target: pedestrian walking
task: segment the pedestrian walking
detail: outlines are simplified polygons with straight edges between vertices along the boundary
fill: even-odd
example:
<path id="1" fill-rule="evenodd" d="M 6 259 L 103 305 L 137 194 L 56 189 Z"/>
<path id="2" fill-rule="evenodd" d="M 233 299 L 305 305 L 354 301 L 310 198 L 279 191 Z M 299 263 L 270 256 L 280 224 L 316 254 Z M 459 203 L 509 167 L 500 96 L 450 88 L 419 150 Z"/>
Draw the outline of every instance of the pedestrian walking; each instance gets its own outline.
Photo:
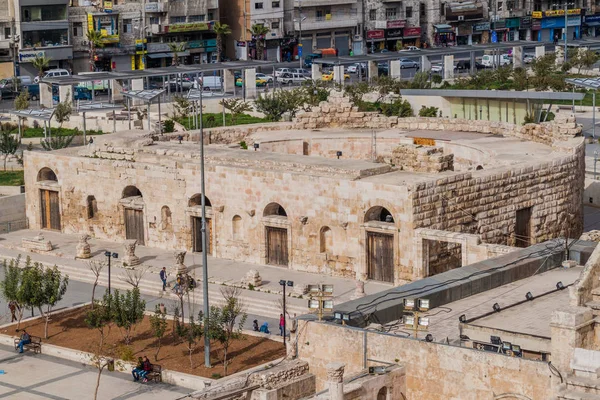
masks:
<path id="1" fill-rule="evenodd" d="M 576 40 L 577 38 L 577 36 L 576 31 L 573 31 L 573 40 Z"/>
<path id="2" fill-rule="evenodd" d="M 8 305 L 11 313 L 11 322 L 17 321 L 16 312 L 17 307 L 15 301 L 10 301 Z"/>
<path id="3" fill-rule="evenodd" d="M 555 34 L 554 37 L 554 42 L 553 40 L 554 45 L 557 45 L 558 43 L 558 34 Z"/>
<path id="4" fill-rule="evenodd" d="M 284 333 L 285 319 L 283 315 L 284 314 L 280 314 L 279 327 L 280 331 L 280 335 L 283 336 L 284 336 L 285 332 Z"/>
<path id="5" fill-rule="evenodd" d="M 163 283 L 163 287 L 162 290 L 164 291 L 166 290 L 167 280 L 167 276 L 166 267 L 162 267 L 164 268 L 160 271 L 160 279 L 161 279 Z"/>

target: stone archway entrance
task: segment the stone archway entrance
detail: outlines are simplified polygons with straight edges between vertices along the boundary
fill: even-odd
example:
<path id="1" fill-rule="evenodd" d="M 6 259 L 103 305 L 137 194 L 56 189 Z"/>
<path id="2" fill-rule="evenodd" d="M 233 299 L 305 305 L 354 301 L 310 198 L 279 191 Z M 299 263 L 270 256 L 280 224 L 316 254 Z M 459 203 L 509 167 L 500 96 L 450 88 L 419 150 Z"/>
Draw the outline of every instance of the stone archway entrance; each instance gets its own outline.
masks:
<path id="1" fill-rule="evenodd" d="M 42 229 L 60 230 L 61 228 L 60 210 L 59 203 L 59 196 L 57 191 L 54 191 L 42 189 L 40 193 L 41 215 Z"/>
<path id="2" fill-rule="evenodd" d="M 394 219 L 391 213 L 385 208 L 380 206 L 376 206 L 369 209 L 365 215 L 366 243 L 366 257 L 367 275 L 368 279 L 394 283 L 394 233 L 387 233 L 394 228 Z"/>
<path id="3" fill-rule="evenodd" d="M 188 200 L 188 209 L 191 214 L 191 228 L 192 252 L 203 252 L 202 231 L 202 219 L 201 215 L 202 211 L 201 204 L 202 194 L 195 194 Z M 206 230 L 208 249 L 208 254 L 212 254 L 213 250 L 213 229 L 212 218 L 209 217 L 213 215 L 212 208 L 212 204 L 209 198 L 205 196 Z"/>
<path id="4" fill-rule="evenodd" d="M 145 239 L 144 218 L 143 207 L 144 207 L 142 194 L 136 186 L 127 186 L 124 190 L 122 196 L 121 204 L 123 204 L 124 210 L 125 236 L 127 240 L 136 240 L 138 245 L 145 245 Z"/>
<path id="5" fill-rule="evenodd" d="M 265 225 L 266 263 L 270 265 L 283 266 L 289 266 L 289 253 L 288 230 L 289 223 L 286 210 L 279 203 L 270 203 L 265 208 L 263 212 L 263 221 Z"/>

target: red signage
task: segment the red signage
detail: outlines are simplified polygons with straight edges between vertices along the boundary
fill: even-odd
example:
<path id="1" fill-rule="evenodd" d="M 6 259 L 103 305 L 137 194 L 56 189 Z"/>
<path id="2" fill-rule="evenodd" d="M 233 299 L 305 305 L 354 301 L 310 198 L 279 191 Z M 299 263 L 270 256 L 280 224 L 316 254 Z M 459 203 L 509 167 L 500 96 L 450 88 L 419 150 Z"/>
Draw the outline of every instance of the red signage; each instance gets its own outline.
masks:
<path id="1" fill-rule="evenodd" d="M 415 36 L 417 37 L 421 36 L 421 28 L 419 27 L 407 27 L 405 28 L 404 29 L 404 37 L 411 37 Z"/>
<path id="2" fill-rule="evenodd" d="M 404 28 L 406 24 L 406 21 L 404 20 L 398 20 L 394 21 L 387 21 L 386 26 L 387 29 Z"/>
<path id="3" fill-rule="evenodd" d="M 385 35 L 385 31 L 383 30 L 370 30 L 372 31 L 367 31 L 367 39 L 371 40 L 372 39 L 384 39 Z"/>

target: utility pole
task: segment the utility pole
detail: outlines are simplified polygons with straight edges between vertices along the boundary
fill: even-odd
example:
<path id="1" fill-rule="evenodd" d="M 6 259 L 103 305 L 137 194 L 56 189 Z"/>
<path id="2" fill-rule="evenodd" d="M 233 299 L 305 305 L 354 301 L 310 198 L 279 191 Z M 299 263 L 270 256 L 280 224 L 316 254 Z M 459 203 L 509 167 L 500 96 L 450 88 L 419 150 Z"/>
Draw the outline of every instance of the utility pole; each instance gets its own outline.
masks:
<path id="1" fill-rule="evenodd" d="M 302 11 L 301 0 L 298 1 L 299 9 L 299 20 L 298 18 L 299 24 L 299 36 L 298 41 L 299 39 L 298 48 L 302 50 L 300 50 L 302 55 L 299 56 L 299 68 L 303 68 L 303 55 L 302 34 Z"/>
<path id="2" fill-rule="evenodd" d="M 564 63 L 568 62 L 567 61 L 567 50 L 568 30 L 568 1 L 565 1 L 564 15 L 565 19 L 564 38 Z"/>

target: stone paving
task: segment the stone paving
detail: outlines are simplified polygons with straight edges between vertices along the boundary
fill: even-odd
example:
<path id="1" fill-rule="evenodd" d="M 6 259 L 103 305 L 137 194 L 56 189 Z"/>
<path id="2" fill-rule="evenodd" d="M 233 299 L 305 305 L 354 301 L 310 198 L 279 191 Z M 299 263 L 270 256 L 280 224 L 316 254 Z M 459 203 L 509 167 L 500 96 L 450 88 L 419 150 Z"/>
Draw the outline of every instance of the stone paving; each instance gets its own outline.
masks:
<path id="1" fill-rule="evenodd" d="M 10 347 L 0 345 L 0 370 L 5 371 L 0 377 L 0 399 L 23 400 L 51 399 L 55 400 L 72 399 L 92 399 L 97 377 L 97 372 L 95 368 L 41 354 L 36 355 L 29 352 L 18 354 Z M 144 384 L 133 382 L 129 375 L 119 372 L 109 372 L 105 370 L 102 374 L 98 396 L 99 399 L 127 400 L 131 399 L 158 400 L 173 400 L 186 396 L 191 390 L 161 383 L 148 383 Z"/>

